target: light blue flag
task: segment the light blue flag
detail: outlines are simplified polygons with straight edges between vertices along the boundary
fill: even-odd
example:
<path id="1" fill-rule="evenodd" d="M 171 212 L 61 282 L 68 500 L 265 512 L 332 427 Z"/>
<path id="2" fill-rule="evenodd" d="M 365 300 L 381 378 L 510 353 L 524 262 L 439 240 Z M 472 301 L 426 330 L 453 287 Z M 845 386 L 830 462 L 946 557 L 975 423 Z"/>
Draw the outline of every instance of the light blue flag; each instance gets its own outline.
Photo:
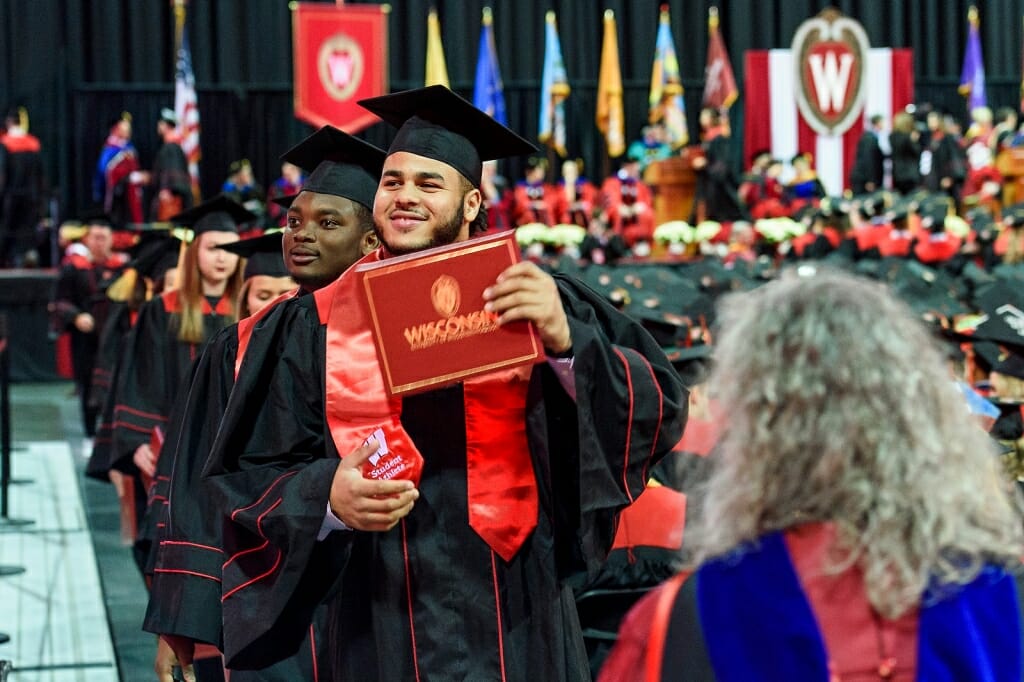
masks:
<path id="1" fill-rule="evenodd" d="M 568 81 L 561 50 L 554 11 L 548 11 L 546 15 L 545 44 L 545 53 L 542 80 L 540 118 L 538 130 L 538 137 L 540 141 L 554 149 L 562 156 L 566 156 L 566 136 L 565 101 L 571 90 Z"/>

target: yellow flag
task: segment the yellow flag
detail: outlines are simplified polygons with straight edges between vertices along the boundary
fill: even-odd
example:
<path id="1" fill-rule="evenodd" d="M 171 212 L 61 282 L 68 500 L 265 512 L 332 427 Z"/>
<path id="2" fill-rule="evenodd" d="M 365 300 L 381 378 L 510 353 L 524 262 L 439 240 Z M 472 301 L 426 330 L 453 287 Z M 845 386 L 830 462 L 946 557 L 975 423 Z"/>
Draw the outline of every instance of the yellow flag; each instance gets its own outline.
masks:
<path id="1" fill-rule="evenodd" d="M 446 63 L 441 40 L 440 26 L 436 9 L 432 8 L 428 16 L 428 27 L 425 82 L 425 86 L 440 84 L 450 88 Z"/>
<path id="2" fill-rule="evenodd" d="M 606 10 L 604 16 L 604 29 L 598 87 L 596 120 L 598 129 L 604 134 L 610 158 L 621 156 L 625 151 L 623 93 L 617 36 L 617 29 L 613 11 Z"/>

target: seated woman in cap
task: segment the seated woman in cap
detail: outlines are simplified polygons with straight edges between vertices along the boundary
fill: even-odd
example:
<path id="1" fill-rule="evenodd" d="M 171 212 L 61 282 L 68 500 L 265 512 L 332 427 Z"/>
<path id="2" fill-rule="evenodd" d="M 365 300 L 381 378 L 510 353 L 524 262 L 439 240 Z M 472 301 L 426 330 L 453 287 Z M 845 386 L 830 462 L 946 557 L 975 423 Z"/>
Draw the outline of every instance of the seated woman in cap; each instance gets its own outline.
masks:
<path id="1" fill-rule="evenodd" d="M 807 278 L 785 277 L 724 305 L 710 386 L 730 424 L 719 440 L 706 493 L 692 535 L 695 569 L 678 575 L 640 602 L 628 616 L 599 680 L 943 680 L 1019 680 L 1022 674 L 1019 587 L 1024 539 L 1018 494 L 1001 473 L 990 442 L 965 407 L 935 342 L 909 309 L 878 285 L 847 275 L 820 273 Z"/>

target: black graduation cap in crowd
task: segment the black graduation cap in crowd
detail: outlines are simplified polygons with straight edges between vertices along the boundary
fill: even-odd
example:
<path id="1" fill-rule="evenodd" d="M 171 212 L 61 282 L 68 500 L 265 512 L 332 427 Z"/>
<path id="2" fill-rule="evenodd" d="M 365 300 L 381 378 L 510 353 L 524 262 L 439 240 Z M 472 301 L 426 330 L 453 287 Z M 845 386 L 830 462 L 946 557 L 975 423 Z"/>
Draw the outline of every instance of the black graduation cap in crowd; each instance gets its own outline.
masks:
<path id="1" fill-rule="evenodd" d="M 86 211 L 82 216 L 81 223 L 84 226 L 104 226 L 113 228 L 114 224 L 109 214 L 99 208 Z"/>
<path id="2" fill-rule="evenodd" d="M 662 349 L 687 388 L 703 383 L 710 373 L 713 353 L 713 347 L 709 344 L 702 343 L 687 347 L 670 347 Z"/>
<path id="3" fill-rule="evenodd" d="M 388 154 L 403 151 L 437 160 L 453 167 L 476 187 L 480 185 L 482 161 L 535 153 L 537 147 L 441 84 L 362 100 L 358 104 L 400 129 L 388 150 Z"/>
<path id="4" fill-rule="evenodd" d="M 298 192 L 293 194 L 291 194 L 278 197 L 274 197 L 270 199 L 271 202 L 286 209 L 290 208 L 291 205 L 298 196 Z"/>
<path id="5" fill-rule="evenodd" d="M 356 202 L 371 210 L 386 154 L 382 149 L 352 136 L 332 126 L 324 126 L 280 156 L 282 161 L 294 164 L 310 173 L 302 186 L 302 190 L 343 197 Z M 273 200 L 279 205 L 289 207 L 297 194 Z"/>
<path id="6" fill-rule="evenodd" d="M 179 255 L 181 240 L 167 230 L 152 230 L 141 233 L 140 240 L 132 249 L 130 253 L 132 260 L 125 266 L 137 271 L 141 275 L 150 279 L 156 279 L 163 275 L 167 270 L 176 266 Z"/>
<path id="7" fill-rule="evenodd" d="M 883 214 L 891 201 L 889 193 L 884 190 L 879 190 L 875 192 L 856 196 L 852 199 L 860 208 L 861 214 L 868 219 L 876 217 Z"/>
<path id="8" fill-rule="evenodd" d="M 236 201 L 223 194 L 219 194 L 209 200 L 168 219 L 172 224 L 192 228 L 195 238 L 206 232 L 217 231 L 238 233 L 240 225 L 254 222 L 258 217 Z"/>
<path id="9" fill-rule="evenodd" d="M 664 348 L 681 347 L 687 343 L 691 327 L 695 324 L 694 319 L 684 315 L 660 310 L 634 308 L 626 311 L 628 315 L 636 320 L 648 331 L 658 344 Z"/>
<path id="10" fill-rule="evenodd" d="M 179 257 L 181 241 L 168 230 L 146 230 L 140 233 L 138 242 L 129 250 L 131 260 L 127 263 L 123 272 L 107 289 L 108 298 L 118 301 L 128 300 L 140 276 L 152 281 L 159 281 L 167 271 L 176 267 Z"/>
<path id="11" fill-rule="evenodd" d="M 950 214 L 950 206 L 948 200 L 943 201 L 929 201 L 923 204 L 920 209 L 921 222 L 922 228 L 934 232 L 940 232 L 944 230 L 946 217 Z"/>
<path id="12" fill-rule="evenodd" d="M 1024 356 L 1017 352 L 1007 352 L 1000 355 L 997 361 L 992 364 L 991 371 L 1020 379 L 1024 379 Z"/>
<path id="13" fill-rule="evenodd" d="M 891 205 L 886 214 L 889 219 L 893 221 L 905 219 L 912 213 L 918 213 L 925 195 L 919 192 L 916 192 L 898 196 L 891 200 Z"/>
<path id="14" fill-rule="evenodd" d="M 977 305 L 985 316 L 984 320 L 974 328 L 973 336 L 978 339 L 990 341 L 1015 348 L 1024 349 L 1024 297 L 1019 286 L 996 285 L 992 287 L 978 300 Z"/>
<path id="15" fill-rule="evenodd" d="M 220 245 L 217 247 L 247 259 L 244 271 L 244 280 L 255 276 L 284 277 L 291 276 L 285 266 L 282 251 L 282 233 L 278 231 L 264 233 L 260 236 Z"/>
<path id="16" fill-rule="evenodd" d="M 979 240 L 983 242 L 990 241 L 995 238 L 997 232 L 994 217 L 990 209 L 986 206 L 978 206 L 968 210 L 965 214 L 965 218 L 977 235 Z"/>
<path id="17" fill-rule="evenodd" d="M 1003 209 L 1002 214 L 1002 221 L 1005 226 L 1017 229 L 1024 227 L 1024 203 L 1017 203 Z"/>
<path id="18" fill-rule="evenodd" d="M 896 202 L 885 214 L 887 219 L 894 224 L 902 221 L 906 221 L 911 212 L 912 212 L 916 209 L 906 202 Z"/>

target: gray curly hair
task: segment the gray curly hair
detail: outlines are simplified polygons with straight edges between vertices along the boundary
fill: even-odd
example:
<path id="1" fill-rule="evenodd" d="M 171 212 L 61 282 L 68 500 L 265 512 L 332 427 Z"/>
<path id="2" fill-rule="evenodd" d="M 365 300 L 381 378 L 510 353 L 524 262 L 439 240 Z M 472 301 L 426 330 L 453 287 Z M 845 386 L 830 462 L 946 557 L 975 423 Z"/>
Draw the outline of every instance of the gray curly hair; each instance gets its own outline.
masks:
<path id="1" fill-rule="evenodd" d="M 974 578 L 985 564 L 1018 565 L 1024 553 L 1024 527 L 1016 488 L 1002 476 L 992 441 L 968 412 L 936 342 L 909 309 L 878 284 L 837 272 L 823 272 L 811 277 L 786 276 L 753 292 L 735 295 L 723 302 L 711 389 L 727 420 L 692 539 L 695 562 L 727 553 L 765 534 L 810 521 L 832 521 L 838 534 L 827 570 L 838 571 L 855 564 L 863 571 L 868 599 L 881 615 L 895 617 L 918 605 L 927 586 L 963 584 Z"/>

